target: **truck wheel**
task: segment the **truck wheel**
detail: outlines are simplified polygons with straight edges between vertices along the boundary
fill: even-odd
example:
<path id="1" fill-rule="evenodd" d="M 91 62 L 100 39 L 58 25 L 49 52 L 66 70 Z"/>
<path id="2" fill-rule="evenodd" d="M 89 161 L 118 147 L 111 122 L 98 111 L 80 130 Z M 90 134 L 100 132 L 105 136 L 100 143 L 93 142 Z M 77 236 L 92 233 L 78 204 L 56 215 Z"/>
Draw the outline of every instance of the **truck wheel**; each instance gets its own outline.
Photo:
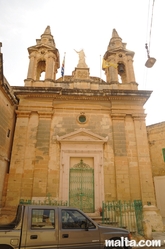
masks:
<path id="1" fill-rule="evenodd" d="M 13 249 L 11 246 L 3 244 L 0 244 L 0 249 Z"/>

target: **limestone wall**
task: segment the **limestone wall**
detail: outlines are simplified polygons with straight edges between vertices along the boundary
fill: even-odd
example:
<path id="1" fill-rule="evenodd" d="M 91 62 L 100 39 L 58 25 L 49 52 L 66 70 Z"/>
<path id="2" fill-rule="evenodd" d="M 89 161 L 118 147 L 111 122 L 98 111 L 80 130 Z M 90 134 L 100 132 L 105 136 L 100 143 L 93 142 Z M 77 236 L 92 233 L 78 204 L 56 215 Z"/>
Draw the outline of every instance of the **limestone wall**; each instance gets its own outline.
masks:
<path id="1" fill-rule="evenodd" d="M 6 173 L 10 172 L 9 171 L 10 159 L 12 144 L 13 136 L 15 121 L 15 106 L 10 100 L 7 93 L 5 92 L 3 87 L 0 84 L 0 207 L 3 206 L 2 198 L 3 186 L 4 186 Z"/>
<path id="2" fill-rule="evenodd" d="M 147 127 L 147 131 L 149 146 L 151 160 L 153 177 L 156 176 L 165 176 L 165 163 L 162 149 L 165 148 L 165 122 L 162 122 L 157 124 L 151 125 Z"/>
<path id="3" fill-rule="evenodd" d="M 54 99 L 47 97 L 45 92 L 45 97 L 21 97 L 19 107 L 17 111 L 17 119 L 13 147 L 11 164 L 6 201 L 6 206 L 13 206 L 17 205 L 20 199 L 42 198 L 49 194 L 55 199 L 59 200 L 60 173 L 62 156 L 61 151 L 61 143 L 55 138 L 58 136 L 63 136 L 82 128 L 90 131 L 97 135 L 104 137 L 108 137 L 107 141 L 103 145 L 103 159 L 104 185 L 104 197 L 105 201 L 120 200 L 129 200 L 142 199 L 144 204 L 150 203 L 154 205 L 155 201 L 147 136 L 142 105 L 137 102 L 117 100 L 108 101 L 88 100 L 77 100 L 73 98 Z M 82 123 L 77 118 L 83 113 L 86 117 L 86 122 Z M 72 142 L 72 150 L 77 149 Z"/>

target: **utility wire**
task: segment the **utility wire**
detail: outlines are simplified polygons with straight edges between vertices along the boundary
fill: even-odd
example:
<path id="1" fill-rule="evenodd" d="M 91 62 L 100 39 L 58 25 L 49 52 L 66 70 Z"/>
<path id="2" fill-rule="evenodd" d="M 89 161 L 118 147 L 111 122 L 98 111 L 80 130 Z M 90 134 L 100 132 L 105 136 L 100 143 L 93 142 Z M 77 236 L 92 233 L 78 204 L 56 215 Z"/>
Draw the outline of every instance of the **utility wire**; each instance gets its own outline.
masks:
<path id="1" fill-rule="evenodd" d="M 155 0 L 153 0 L 152 4 L 151 19 L 150 23 L 149 24 L 150 14 L 151 4 L 151 0 L 149 0 L 148 5 L 147 23 L 146 34 L 146 45 L 145 43 L 147 50 L 148 48 L 147 53 L 149 55 L 150 55 L 151 39 L 152 28 L 153 20 L 153 16 L 154 8 Z M 145 74 L 144 77 L 144 87 L 146 90 L 146 86 L 148 74 L 148 71 L 145 67 L 144 74 Z"/>
<path id="2" fill-rule="evenodd" d="M 149 41 L 149 51 L 150 53 L 151 39 L 151 34 L 153 21 L 153 17 L 154 7 L 155 0 L 153 0 L 152 8 L 151 21 L 150 28 Z"/>
<path id="3" fill-rule="evenodd" d="M 150 0 L 149 0 L 148 4 L 148 8 L 147 21 L 146 34 L 146 44 L 148 42 L 148 38 L 149 28 L 149 23 L 150 9 Z"/>

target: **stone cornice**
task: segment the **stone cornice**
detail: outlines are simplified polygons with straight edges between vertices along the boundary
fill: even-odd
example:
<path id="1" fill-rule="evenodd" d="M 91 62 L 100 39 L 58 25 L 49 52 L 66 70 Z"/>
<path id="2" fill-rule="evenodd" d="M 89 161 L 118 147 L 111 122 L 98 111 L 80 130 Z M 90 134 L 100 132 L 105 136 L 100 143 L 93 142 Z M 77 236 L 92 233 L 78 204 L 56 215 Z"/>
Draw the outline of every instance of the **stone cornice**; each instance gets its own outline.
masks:
<path id="1" fill-rule="evenodd" d="M 10 101 L 11 105 L 15 105 L 18 104 L 18 100 L 13 91 L 12 88 L 7 81 L 5 77 L 3 77 L 3 81 L 1 82 L 0 87 L 1 89 L 8 99 Z"/>
<path id="2" fill-rule="evenodd" d="M 53 116 L 53 111 L 49 112 L 44 111 L 46 112 L 42 111 L 38 111 L 38 113 L 40 117 L 44 117 L 45 119 L 45 117 L 50 118 Z"/>
<path id="3" fill-rule="evenodd" d="M 136 114 L 132 114 L 133 119 L 136 120 L 144 120 L 145 122 L 145 119 L 147 115 L 147 114 L 142 113 L 144 114 L 141 113 L 138 113 Z"/>
<path id="4" fill-rule="evenodd" d="M 25 111 L 15 110 L 15 112 L 17 115 L 17 116 L 21 117 L 19 116 L 24 117 L 29 117 L 31 113 L 31 111 L 27 111 L 23 110 Z"/>
<path id="5" fill-rule="evenodd" d="M 81 89 L 64 89 L 61 87 L 13 87 L 14 92 L 15 94 L 18 98 L 22 98 L 25 96 L 29 98 L 31 97 L 40 98 L 50 98 L 62 100 L 67 100 L 71 99 L 80 100 L 104 100 L 104 101 L 125 99 L 142 101 L 143 103 L 144 104 L 150 96 L 152 92 L 153 91 L 137 90 L 119 90 L 113 89 L 109 90 L 105 89 L 101 90 Z"/>
<path id="6" fill-rule="evenodd" d="M 146 115 L 147 114 L 141 113 L 132 113 L 130 114 L 135 121 L 139 121 L 137 120 L 143 121 L 141 120 L 145 121 Z M 126 118 L 127 114 L 121 113 L 111 113 L 111 116 L 112 120 L 124 120 Z"/>
<path id="7" fill-rule="evenodd" d="M 37 114 L 41 117 L 51 118 L 53 114 L 53 111 L 48 111 L 50 112 L 46 111 L 35 111 L 31 110 L 33 111 L 19 110 L 14 111 L 16 112 L 17 116 L 22 117 L 29 117 L 31 114 L 36 113 Z"/>
<path id="8" fill-rule="evenodd" d="M 124 119 L 126 116 L 126 114 L 122 114 L 118 113 L 120 114 L 115 114 L 111 113 L 111 116 L 112 120 L 120 120 L 118 119 L 123 120 L 124 120 Z"/>
<path id="9" fill-rule="evenodd" d="M 95 94 L 99 92 L 100 93 L 105 93 L 109 95 L 145 95 L 143 94 L 149 95 L 153 92 L 152 91 L 146 90 L 133 90 L 119 89 L 121 90 L 115 89 L 105 89 L 101 90 L 85 89 L 67 89 L 60 87 L 34 87 L 18 86 L 14 86 L 12 87 L 15 94 L 20 93 L 24 93 L 22 94 L 29 93 L 37 93 L 35 92 L 42 93 L 46 93 L 44 92 L 51 93 L 56 93 L 60 91 L 62 92 L 60 93 L 69 93 L 67 94 L 74 93 L 95 93 Z"/>

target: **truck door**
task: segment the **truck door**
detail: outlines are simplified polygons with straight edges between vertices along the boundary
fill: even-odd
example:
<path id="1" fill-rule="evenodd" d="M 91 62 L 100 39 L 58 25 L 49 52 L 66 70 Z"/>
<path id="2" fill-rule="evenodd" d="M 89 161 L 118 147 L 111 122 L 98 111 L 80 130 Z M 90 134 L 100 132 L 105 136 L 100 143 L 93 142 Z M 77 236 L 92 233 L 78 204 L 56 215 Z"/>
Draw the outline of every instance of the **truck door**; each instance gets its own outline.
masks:
<path id="1" fill-rule="evenodd" d="M 59 248 L 62 249 L 70 248 L 71 249 L 78 248 L 95 249 L 100 249 L 99 231 L 95 224 L 90 220 L 82 213 L 79 211 L 75 209 L 65 209 L 65 208 L 60 210 L 60 214 L 59 221 L 60 222 L 59 227 Z"/>
<path id="2" fill-rule="evenodd" d="M 29 207 L 29 213 L 30 211 L 31 215 L 29 214 L 30 219 L 26 222 L 28 222 L 27 227 L 28 227 L 26 235 L 25 248 L 31 249 L 30 248 L 36 249 L 43 248 L 57 248 L 58 246 L 58 236 L 57 238 L 58 233 L 56 228 L 55 219 L 55 209 L 50 209 L 43 207 L 34 207 L 36 208 L 31 207 L 30 209 Z"/>

